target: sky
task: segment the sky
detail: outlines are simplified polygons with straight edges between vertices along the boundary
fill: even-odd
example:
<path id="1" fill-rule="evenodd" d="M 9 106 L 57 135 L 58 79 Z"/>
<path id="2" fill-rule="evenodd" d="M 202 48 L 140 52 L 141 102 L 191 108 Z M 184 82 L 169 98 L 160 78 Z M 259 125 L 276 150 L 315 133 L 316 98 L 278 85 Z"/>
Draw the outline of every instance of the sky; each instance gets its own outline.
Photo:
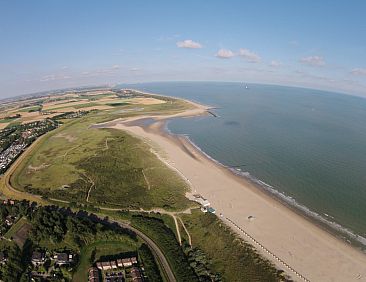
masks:
<path id="1" fill-rule="evenodd" d="M 78 86 L 159 81 L 239 81 L 249 83 L 263 83 L 295 86 L 328 90 L 366 96 L 366 1 L 317 0 L 239 1 L 192 0 L 172 1 L 140 1 L 55 0 L 13 1 L 0 0 L 0 98 L 48 90 Z"/>

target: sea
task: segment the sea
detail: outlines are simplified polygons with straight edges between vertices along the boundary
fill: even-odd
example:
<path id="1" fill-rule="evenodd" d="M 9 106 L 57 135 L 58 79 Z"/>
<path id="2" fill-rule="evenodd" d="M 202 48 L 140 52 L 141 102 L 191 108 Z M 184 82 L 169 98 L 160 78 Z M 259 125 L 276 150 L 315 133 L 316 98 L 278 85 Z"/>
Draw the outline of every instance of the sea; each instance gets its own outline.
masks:
<path id="1" fill-rule="evenodd" d="M 331 229 L 344 239 L 355 241 L 365 250 L 366 246 L 366 98 L 324 91 L 291 87 L 233 82 L 158 82 L 120 85 L 149 92 L 187 99 L 214 107 L 211 115 L 189 118 L 180 118 L 168 121 L 168 130 L 175 134 L 186 135 L 200 150 L 232 171 L 257 183 L 260 188 L 265 190 L 302 213 Z"/>

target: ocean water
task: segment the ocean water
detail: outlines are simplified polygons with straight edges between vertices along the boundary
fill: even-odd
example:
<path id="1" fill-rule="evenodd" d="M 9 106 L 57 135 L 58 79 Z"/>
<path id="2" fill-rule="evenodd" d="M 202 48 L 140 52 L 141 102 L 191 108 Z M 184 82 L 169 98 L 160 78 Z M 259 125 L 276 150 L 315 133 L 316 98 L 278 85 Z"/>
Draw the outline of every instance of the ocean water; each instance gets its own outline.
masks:
<path id="1" fill-rule="evenodd" d="M 171 96 L 180 97 L 217 107 L 214 111 L 219 117 L 211 116 L 175 119 L 169 122 L 168 127 L 171 132 L 185 135 L 208 155 L 234 171 L 248 176 L 265 187 L 278 194 L 312 215 L 330 223 L 339 228 L 344 228 L 366 238 L 366 99 L 347 95 L 322 91 L 298 88 L 268 85 L 248 84 L 248 90 L 243 83 L 190 82 L 170 82 L 128 85 L 128 87 Z"/>

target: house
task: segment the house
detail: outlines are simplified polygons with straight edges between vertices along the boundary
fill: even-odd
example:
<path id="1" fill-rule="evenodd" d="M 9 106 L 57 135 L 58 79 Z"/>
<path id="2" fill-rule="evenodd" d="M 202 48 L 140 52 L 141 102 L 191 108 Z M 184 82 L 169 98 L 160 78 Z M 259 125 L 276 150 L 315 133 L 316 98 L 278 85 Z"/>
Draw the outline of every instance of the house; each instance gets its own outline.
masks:
<path id="1" fill-rule="evenodd" d="M 104 270 L 108 270 L 112 269 L 111 263 L 109 261 L 107 262 L 101 262 L 102 268 Z"/>
<path id="2" fill-rule="evenodd" d="M 72 263 L 73 259 L 73 255 L 72 254 L 64 253 L 56 253 L 54 256 L 55 264 L 60 265 L 64 265 Z"/>
<path id="3" fill-rule="evenodd" d="M 106 273 L 105 280 L 103 281 L 108 282 L 123 282 L 124 280 L 124 274 L 121 272 L 112 272 L 110 273 Z"/>
<path id="4" fill-rule="evenodd" d="M 131 257 L 131 260 L 132 264 L 137 264 L 137 258 L 135 257 Z"/>
<path id="5" fill-rule="evenodd" d="M 110 264 L 112 269 L 117 269 L 117 265 L 116 261 L 111 261 Z"/>
<path id="6" fill-rule="evenodd" d="M 6 254 L 5 256 L 4 252 L 0 252 L 0 265 L 5 264 L 5 262 L 7 261 Z"/>
<path id="7" fill-rule="evenodd" d="M 89 282 L 98 282 L 102 281 L 100 279 L 100 275 L 98 269 L 95 267 L 93 267 L 88 270 L 88 272 Z"/>
<path id="8" fill-rule="evenodd" d="M 102 264 L 101 262 L 97 262 L 96 265 L 97 268 L 101 270 L 103 269 Z"/>
<path id="9" fill-rule="evenodd" d="M 122 259 L 118 259 L 117 262 L 117 266 L 120 268 L 124 267 L 123 266 Z"/>
<path id="10" fill-rule="evenodd" d="M 13 225 L 13 222 L 14 224 L 16 218 L 13 216 L 8 215 L 5 220 L 6 225 L 9 226 Z"/>
<path id="11" fill-rule="evenodd" d="M 128 267 L 132 266 L 132 263 L 130 258 L 124 258 L 123 260 L 122 258 L 122 263 L 124 267 Z"/>
<path id="12" fill-rule="evenodd" d="M 31 260 L 33 265 L 40 265 L 44 264 L 45 260 L 45 254 L 43 252 L 39 252 L 37 251 L 32 253 L 32 257 Z"/>
<path id="13" fill-rule="evenodd" d="M 193 200 L 201 205 L 201 206 L 206 207 L 210 206 L 210 202 L 208 200 L 201 197 L 200 198 L 196 198 Z"/>
<path id="14" fill-rule="evenodd" d="M 137 282 L 143 281 L 142 275 L 140 269 L 136 267 L 133 267 L 131 271 L 131 275 L 132 281 Z"/>

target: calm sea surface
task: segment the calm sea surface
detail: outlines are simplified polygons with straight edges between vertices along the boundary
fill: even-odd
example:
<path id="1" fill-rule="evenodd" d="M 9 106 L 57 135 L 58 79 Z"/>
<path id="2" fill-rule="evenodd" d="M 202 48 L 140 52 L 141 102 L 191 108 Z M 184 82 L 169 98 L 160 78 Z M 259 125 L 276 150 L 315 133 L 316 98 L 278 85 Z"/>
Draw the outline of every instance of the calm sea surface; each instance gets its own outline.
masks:
<path id="1" fill-rule="evenodd" d="M 233 167 L 239 172 L 248 172 L 253 177 L 270 185 L 280 192 L 330 221 L 335 222 L 366 238 L 366 99 L 357 97 L 322 91 L 279 86 L 248 84 L 248 90 L 243 83 L 185 82 L 171 82 L 128 85 L 129 87 L 166 95 L 185 98 L 218 107 L 214 111 L 219 117 L 210 116 L 185 119 L 177 119 L 170 122 L 168 126 L 173 133 L 185 134 L 207 154 L 228 167 Z"/>

